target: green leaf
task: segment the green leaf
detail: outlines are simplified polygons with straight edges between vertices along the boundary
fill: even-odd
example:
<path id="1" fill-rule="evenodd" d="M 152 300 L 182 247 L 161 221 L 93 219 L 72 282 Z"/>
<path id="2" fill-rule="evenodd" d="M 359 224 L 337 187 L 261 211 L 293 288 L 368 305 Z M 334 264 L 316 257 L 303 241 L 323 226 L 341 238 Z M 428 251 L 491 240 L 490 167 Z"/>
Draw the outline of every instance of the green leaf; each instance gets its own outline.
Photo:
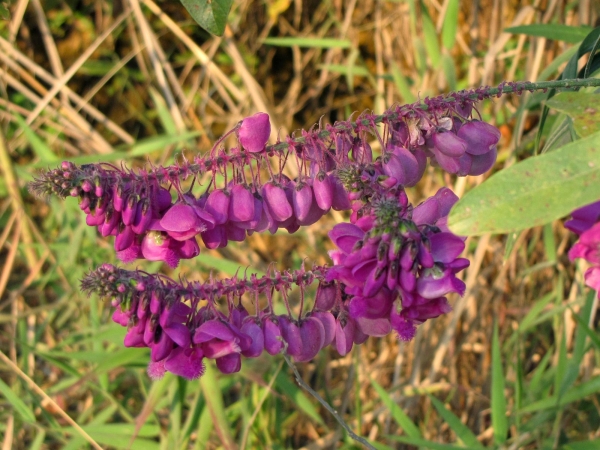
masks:
<path id="1" fill-rule="evenodd" d="M 263 43 L 269 45 L 286 47 L 290 47 L 294 46 L 312 48 L 340 48 L 345 49 L 351 47 L 351 43 L 348 39 L 324 38 L 296 37 L 273 37 L 264 39 Z"/>
<path id="2" fill-rule="evenodd" d="M 566 114 L 574 120 L 574 126 L 575 130 L 580 137 L 586 137 L 600 130 L 600 107 L 597 105 L 600 100 L 600 95 L 583 92 L 562 92 L 546 102 L 547 106 L 557 110 Z"/>
<path id="3" fill-rule="evenodd" d="M 522 34 L 533 36 L 544 37 L 548 39 L 563 41 L 570 43 L 577 43 L 582 41 L 589 33 L 593 29 L 590 27 L 576 27 L 559 24 L 532 24 L 528 25 L 525 25 L 507 28 L 503 31 L 507 33 Z"/>
<path id="4" fill-rule="evenodd" d="M 228 17 L 233 1 L 234 0 L 181 0 L 181 2 L 188 11 L 194 20 L 203 28 L 209 32 L 218 36 L 222 36 L 224 32 Z"/>
<path id="5" fill-rule="evenodd" d="M 506 442 L 508 429 L 508 421 L 506 415 L 506 401 L 504 392 L 505 384 L 502 365 L 497 322 L 494 327 L 492 346 L 492 380 L 491 403 L 491 412 L 492 424 L 494 432 L 495 444 L 501 444 Z"/>
<path id="6" fill-rule="evenodd" d="M 463 424 L 459 418 L 446 408 L 442 402 L 433 396 L 429 396 L 430 399 L 438 412 L 460 440 L 469 448 L 483 448 L 483 446 L 477 439 L 475 435 L 467 426 Z"/>
<path id="7" fill-rule="evenodd" d="M 468 236 L 490 233 L 505 233 L 545 224 L 566 215 L 575 209 L 597 200 L 600 196 L 600 184 L 596 181 L 600 173 L 600 131 L 588 137 L 571 143 L 555 151 L 527 159 L 495 174 L 483 183 L 471 190 L 455 205 L 450 213 L 448 222 L 451 230 L 457 235 Z"/>
<path id="8" fill-rule="evenodd" d="M 435 69 L 440 65 L 441 56 L 438 39 L 438 35 L 434 24 L 425 6 L 422 3 L 422 16 L 421 18 L 424 36 L 424 42 L 431 64 Z"/>
<path id="9" fill-rule="evenodd" d="M 419 439 L 423 438 L 418 428 L 407 415 L 390 396 L 383 387 L 373 380 L 370 381 L 372 385 L 383 402 L 390 411 L 392 416 L 399 426 L 402 428 L 409 438 Z"/>
<path id="10" fill-rule="evenodd" d="M 0 379 L 0 392 L 13 407 L 16 412 L 21 416 L 24 421 L 34 423 L 36 422 L 35 416 L 33 412 L 18 395 L 13 392 L 11 388 Z"/>
<path id="11" fill-rule="evenodd" d="M 459 8 L 460 4 L 459 0 L 449 0 L 442 28 L 442 41 L 443 45 L 447 50 L 451 50 L 455 44 L 458 24 L 458 20 Z"/>
<path id="12" fill-rule="evenodd" d="M 523 408 L 520 412 L 523 413 L 527 413 L 545 409 L 562 407 L 568 404 L 585 398 L 600 391 L 600 377 L 596 377 L 591 380 L 580 384 L 577 386 L 572 388 L 566 393 L 560 397 L 558 394 L 535 402 Z"/>

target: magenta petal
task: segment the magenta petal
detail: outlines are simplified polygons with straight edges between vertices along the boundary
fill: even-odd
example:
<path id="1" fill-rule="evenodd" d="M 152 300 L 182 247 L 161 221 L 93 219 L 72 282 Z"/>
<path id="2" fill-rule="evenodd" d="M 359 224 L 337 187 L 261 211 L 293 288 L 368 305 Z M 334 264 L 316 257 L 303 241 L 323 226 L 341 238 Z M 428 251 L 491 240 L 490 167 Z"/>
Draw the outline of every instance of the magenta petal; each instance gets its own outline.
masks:
<path id="1" fill-rule="evenodd" d="M 352 207 L 349 199 L 348 194 L 340 180 L 336 176 L 330 175 L 333 185 L 332 209 L 339 211 L 348 210 Z"/>
<path id="2" fill-rule="evenodd" d="M 342 223 L 334 226 L 332 230 L 328 234 L 333 243 L 341 250 L 348 254 L 352 252 L 352 250 L 357 242 L 365 237 L 365 232 L 357 226 L 349 223 Z"/>
<path id="3" fill-rule="evenodd" d="M 235 373 L 240 371 L 241 367 L 241 357 L 239 353 L 233 353 L 216 359 L 216 365 L 220 372 L 224 374 L 230 374 Z"/>
<path id="4" fill-rule="evenodd" d="M 286 343 L 288 344 L 287 349 L 287 353 L 292 356 L 298 356 L 302 354 L 303 348 L 303 343 L 299 328 L 297 324 L 293 322 L 286 316 L 278 316 L 282 336 Z"/>
<path id="5" fill-rule="evenodd" d="M 405 341 L 409 341 L 413 339 L 416 333 L 416 328 L 413 322 L 406 319 L 399 314 L 393 311 L 390 322 L 392 327 L 398 334 L 399 339 Z"/>
<path id="6" fill-rule="evenodd" d="M 229 206 L 229 212 L 228 216 L 230 221 L 242 222 L 251 221 L 254 217 L 254 198 L 251 192 L 245 187 L 239 184 L 232 186 L 231 190 Z"/>
<path id="7" fill-rule="evenodd" d="M 249 336 L 251 340 L 250 346 L 242 351 L 243 356 L 252 358 L 257 357 L 261 354 L 264 348 L 264 335 L 262 330 L 258 324 L 257 326 L 256 320 L 253 316 L 243 323 L 241 328 L 241 332 Z"/>
<path id="8" fill-rule="evenodd" d="M 165 332 L 175 343 L 181 347 L 186 348 L 190 345 L 191 341 L 190 331 L 186 326 L 180 323 L 171 323 L 164 327 L 163 328 L 163 332 Z"/>
<path id="9" fill-rule="evenodd" d="M 320 209 L 327 211 L 331 208 L 333 200 L 334 186 L 332 181 L 330 177 L 326 173 L 321 171 L 315 177 L 313 181 L 313 189 L 315 197 L 316 202 Z"/>
<path id="10" fill-rule="evenodd" d="M 398 184 L 405 185 L 407 181 L 407 176 L 405 172 L 405 169 L 400 159 L 393 152 L 388 152 L 383 159 L 382 169 L 384 174 L 395 179 Z M 416 166 L 416 159 L 415 164 Z"/>
<path id="11" fill-rule="evenodd" d="M 221 189 L 216 189 L 209 194 L 204 208 L 214 218 L 215 224 L 219 225 L 228 222 L 230 195 Z"/>
<path id="12" fill-rule="evenodd" d="M 323 311 L 329 311 L 334 307 L 336 299 L 338 289 L 335 283 L 328 283 L 323 281 L 319 283 L 315 297 L 315 309 Z"/>
<path id="13" fill-rule="evenodd" d="M 147 369 L 147 373 L 150 379 L 156 381 L 162 379 L 166 371 L 165 366 L 165 360 L 155 362 L 151 360 Z"/>
<path id="14" fill-rule="evenodd" d="M 297 219 L 301 221 L 305 220 L 309 213 L 311 208 L 313 196 L 313 192 L 311 187 L 307 184 L 303 183 L 298 183 L 294 189 L 292 198 L 293 200 L 293 205 L 294 213 Z"/>
<path id="15" fill-rule="evenodd" d="M 248 152 L 261 152 L 265 147 L 270 135 L 271 128 L 268 114 L 260 112 L 250 117 L 244 118 L 237 132 L 240 143 Z"/>
<path id="16" fill-rule="evenodd" d="M 357 324 L 361 331 L 365 334 L 369 336 L 381 337 L 385 336 L 391 332 L 391 325 L 389 319 L 385 318 L 372 319 L 364 317 L 356 319 Z"/>
<path id="17" fill-rule="evenodd" d="M 417 281 L 417 291 L 423 298 L 432 299 L 444 296 L 450 293 L 458 293 L 459 295 L 463 295 L 465 290 L 465 285 L 463 281 L 455 277 L 455 276 L 450 270 L 446 270 L 440 275 L 429 274 L 420 276 Z"/>
<path id="18" fill-rule="evenodd" d="M 178 257 L 182 259 L 190 259 L 194 258 L 199 255 L 200 249 L 198 244 L 195 238 L 191 238 L 184 241 L 179 241 L 179 243 L 176 247 L 176 252 Z"/>
<path id="19" fill-rule="evenodd" d="M 209 341 L 202 343 L 201 347 L 206 358 L 217 359 L 222 357 L 233 353 L 238 354 L 241 352 L 241 349 L 237 339 L 233 340 L 227 340 L 213 339 Z"/>
<path id="20" fill-rule="evenodd" d="M 181 203 L 177 203 L 170 208 L 164 215 L 160 221 L 161 226 L 167 231 L 184 232 L 190 229 L 194 229 L 200 226 L 201 224 L 193 208 L 189 205 Z"/>
<path id="21" fill-rule="evenodd" d="M 431 253 L 435 262 L 450 263 L 460 255 L 464 249 L 465 245 L 463 239 L 449 232 L 444 232 L 438 233 L 429 236 Z"/>
<path id="22" fill-rule="evenodd" d="M 262 319 L 262 325 L 264 338 L 264 342 L 265 350 L 271 355 L 275 355 L 281 352 L 284 346 L 280 327 L 275 323 L 274 323 L 272 318 L 267 316 Z"/>
<path id="23" fill-rule="evenodd" d="M 497 156 L 497 150 L 494 146 L 490 151 L 482 155 L 473 156 L 471 167 L 469 171 L 469 175 L 475 176 L 480 175 L 486 172 L 492 168 L 496 160 Z"/>
<path id="24" fill-rule="evenodd" d="M 333 314 L 328 311 L 311 311 L 311 316 L 320 321 L 323 326 L 324 332 L 324 336 L 323 347 L 330 345 L 333 341 L 335 337 L 336 322 Z"/>
<path id="25" fill-rule="evenodd" d="M 341 324 L 339 320 L 336 321 L 335 336 L 335 343 L 336 349 L 341 356 L 344 356 L 351 351 L 353 344 L 353 338 L 355 330 L 355 323 L 352 319 L 348 319 L 344 325 Z"/>
<path id="26" fill-rule="evenodd" d="M 201 238 L 205 245 L 209 249 L 214 249 L 227 246 L 228 241 L 227 238 L 226 228 L 223 226 L 217 226 L 211 230 L 206 231 L 201 233 Z"/>
<path id="27" fill-rule="evenodd" d="M 150 345 L 151 349 L 151 357 L 152 361 L 157 361 L 161 360 L 165 358 L 170 354 L 173 349 L 173 342 L 170 338 L 166 333 L 162 332 L 157 342 L 156 341 Z"/>
<path id="28" fill-rule="evenodd" d="M 385 288 L 379 291 L 375 297 L 353 297 L 349 304 L 349 312 L 352 318 L 356 319 L 362 317 L 373 319 L 385 317 L 389 316 L 393 301 L 392 294 Z"/>
<path id="29" fill-rule="evenodd" d="M 127 263 L 134 261 L 134 260 L 142 258 L 141 248 L 138 244 L 134 243 L 129 247 L 124 250 L 116 252 L 116 257 L 122 261 L 122 262 Z"/>
<path id="30" fill-rule="evenodd" d="M 324 345 L 325 339 L 325 332 L 323 324 L 317 318 L 309 317 L 301 321 L 299 328 L 302 341 L 302 350 L 301 354 L 297 356 L 296 361 L 309 361 L 315 357 Z"/>
<path id="31" fill-rule="evenodd" d="M 386 280 L 387 274 L 387 270 L 376 267 L 371 271 L 367 277 L 365 284 L 363 288 L 363 297 L 374 297 L 382 288 Z"/>
<path id="32" fill-rule="evenodd" d="M 129 311 L 122 311 L 120 307 L 118 307 L 114 312 L 112 316 L 112 320 L 116 323 L 117 323 L 123 326 L 127 326 L 129 322 L 131 316 L 131 312 Z"/>
<path id="33" fill-rule="evenodd" d="M 193 342 L 197 344 L 207 342 L 215 338 L 226 341 L 234 340 L 236 337 L 230 326 L 229 326 L 218 319 L 213 320 L 208 320 L 198 327 L 194 333 Z"/>
<path id="34" fill-rule="evenodd" d="M 451 131 L 443 131 L 443 129 L 440 129 L 432 135 L 432 141 L 435 149 L 436 149 L 444 155 L 448 157 L 457 158 L 461 156 L 465 153 L 467 146 L 466 142 Z"/>
<path id="35" fill-rule="evenodd" d="M 282 222 L 291 217 L 293 213 L 293 209 L 287 198 L 285 191 L 280 187 L 268 181 L 263 187 L 263 197 L 268 205 L 269 211 L 273 218 L 277 221 Z"/>
<path id="36" fill-rule="evenodd" d="M 466 152 L 467 152 L 473 155 L 482 155 L 489 152 L 492 146 L 494 146 L 498 143 L 501 136 L 500 130 L 493 126 L 485 122 L 474 120 L 462 125 L 457 134 L 459 138 L 463 139 L 467 144 Z"/>
<path id="37" fill-rule="evenodd" d="M 190 380 L 196 379 L 202 376 L 205 370 L 204 365 L 202 361 L 203 357 L 202 351 L 198 348 L 176 348 L 171 353 L 164 361 L 164 368 L 168 371 L 174 374 Z"/>

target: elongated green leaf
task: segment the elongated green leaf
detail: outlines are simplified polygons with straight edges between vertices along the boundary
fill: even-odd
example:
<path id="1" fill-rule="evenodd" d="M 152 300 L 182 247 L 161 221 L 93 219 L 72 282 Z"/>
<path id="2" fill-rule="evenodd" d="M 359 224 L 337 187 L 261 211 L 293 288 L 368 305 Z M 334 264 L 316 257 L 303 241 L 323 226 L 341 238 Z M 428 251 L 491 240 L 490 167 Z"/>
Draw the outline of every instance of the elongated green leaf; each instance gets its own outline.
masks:
<path id="1" fill-rule="evenodd" d="M 223 35 L 233 0 L 181 0 L 181 2 L 188 11 L 194 20 L 203 28 L 211 33 L 219 36 Z"/>
<path id="2" fill-rule="evenodd" d="M 421 19 L 423 30 L 425 47 L 430 60 L 433 67 L 436 68 L 439 66 L 441 59 L 441 54 L 438 39 L 438 35 L 433 22 L 426 8 L 422 3 L 422 15 Z"/>
<path id="3" fill-rule="evenodd" d="M 583 92 L 562 92 L 546 102 L 547 106 L 557 110 L 566 114 L 574 120 L 574 126 L 575 130 L 580 137 L 586 137 L 600 130 L 600 107 L 598 106 L 600 101 L 600 95 Z"/>
<path id="4" fill-rule="evenodd" d="M 449 216 L 449 227 L 455 234 L 465 236 L 489 233 L 506 233 L 544 224 L 564 216 L 577 208 L 593 202 L 600 198 L 600 183 L 596 182 L 600 174 L 600 131 L 588 137 L 571 143 L 557 150 L 525 160 L 495 174 L 483 183 L 467 193 L 454 207 Z"/>
<path id="5" fill-rule="evenodd" d="M 16 412 L 21 416 L 23 420 L 33 423 L 35 422 L 35 416 L 33 412 L 23 401 L 20 397 L 13 392 L 11 388 L 0 379 L 0 392 L 13 407 Z"/>
<path id="6" fill-rule="evenodd" d="M 506 415 L 506 401 L 504 392 L 505 384 L 501 356 L 497 324 L 495 323 L 492 344 L 492 381 L 491 404 L 491 410 L 492 424 L 494 432 L 495 444 L 501 444 L 506 442 L 508 429 L 508 421 Z"/>
<path id="7" fill-rule="evenodd" d="M 383 387 L 373 380 L 371 380 L 371 384 L 387 408 L 389 409 L 392 416 L 397 423 L 404 431 L 408 437 L 415 439 L 421 439 L 422 436 L 418 428 L 407 415 L 390 396 Z"/>
<path id="8" fill-rule="evenodd" d="M 535 36 L 544 37 L 549 39 L 563 41 L 571 43 L 577 43 L 582 41 L 589 33 L 593 29 L 590 27 L 576 27 L 559 24 L 532 24 L 528 25 L 525 25 L 507 28 L 504 31 L 508 33 L 519 34 L 525 34 L 531 36 Z"/>
<path id="9" fill-rule="evenodd" d="M 351 48 L 351 42 L 345 39 L 327 38 L 296 37 L 273 37 L 264 39 L 263 43 L 266 44 L 275 46 L 290 47 L 294 46 L 312 48 Z"/>
<path id="10" fill-rule="evenodd" d="M 591 380 L 572 388 L 560 398 L 556 395 L 537 401 L 524 407 L 520 412 L 527 413 L 552 408 L 564 406 L 568 404 L 582 399 L 600 391 L 600 377 L 596 377 Z"/>
<path id="11" fill-rule="evenodd" d="M 447 50 L 451 50 L 454 46 L 456 39 L 457 30 L 458 24 L 458 16 L 460 4 L 459 0 L 449 0 L 442 28 L 442 41 L 443 45 Z"/>
<path id="12" fill-rule="evenodd" d="M 439 414 L 450 427 L 461 441 L 469 448 L 483 448 L 483 446 L 477 439 L 475 435 L 467 426 L 462 423 L 460 419 L 444 406 L 443 402 L 432 396 L 429 397 Z"/>

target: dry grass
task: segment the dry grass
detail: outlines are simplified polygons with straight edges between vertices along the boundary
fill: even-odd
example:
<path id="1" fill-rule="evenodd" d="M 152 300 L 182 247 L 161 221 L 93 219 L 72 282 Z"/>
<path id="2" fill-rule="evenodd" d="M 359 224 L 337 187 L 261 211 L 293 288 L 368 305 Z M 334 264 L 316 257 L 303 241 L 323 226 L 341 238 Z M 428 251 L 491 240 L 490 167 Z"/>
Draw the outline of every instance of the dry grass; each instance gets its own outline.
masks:
<path id="1" fill-rule="evenodd" d="M 173 422 L 185 426 L 197 388 L 165 384 L 151 385 L 142 370 L 144 354 L 102 371 L 99 362 L 71 352 L 104 352 L 108 360 L 115 347 L 108 312 L 98 300 L 80 298 L 77 281 L 86 269 L 113 257 L 110 246 L 85 227 L 71 202 L 43 204 L 25 194 L 24 185 L 38 167 L 51 166 L 63 158 L 86 157 L 95 162 L 116 151 L 134 151 L 127 163 L 170 162 L 183 149 L 188 153 L 206 150 L 219 135 L 256 110 L 271 114 L 274 138 L 321 121 L 326 124 L 369 108 L 380 113 L 386 106 L 454 89 L 496 83 L 504 80 L 552 78 L 558 73 L 543 71 L 572 44 L 502 33 L 507 26 L 536 23 L 595 24 L 599 11 L 593 1 L 521 1 L 487 0 L 461 3 L 455 45 L 449 50 L 439 44 L 449 1 L 403 2 L 365 0 L 235 2 L 224 38 L 210 37 L 200 30 L 177 2 L 147 0 L 60 2 L 13 0 L 9 22 L 0 22 L 0 120 L 7 145 L 0 147 L 0 324 L 0 347 L 12 363 L 1 363 L 2 379 L 35 412 L 35 423 L 25 421 L 6 399 L 0 399 L 3 448 L 78 448 L 77 432 L 68 431 L 63 412 L 87 426 L 100 423 L 135 423 L 135 417 L 151 417 L 166 448 L 234 447 L 245 433 L 251 446 L 279 448 L 347 448 L 341 432 L 323 410 L 321 424 L 296 411 L 299 406 L 271 387 L 279 361 L 262 358 L 239 376 L 216 380 L 227 408 L 246 396 L 254 410 L 240 412 L 235 407 L 222 412 L 229 422 L 226 427 L 213 416 L 214 430 L 204 428 L 212 421 L 205 407 L 189 436 L 173 431 Z M 401 431 L 370 382 L 379 382 L 419 428 L 424 439 L 454 443 L 456 435 L 434 410 L 426 392 L 442 400 L 485 445 L 492 442 L 490 411 L 491 344 L 493 324 L 499 325 L 509 410 L 513 411 L 518 369 L 529 383 L 547 352 L 553 352 L 548 367 L 558 367 L 562 335 L 567 356 L 574 352 L 576 326 L 567 302 L 577 313 L 582 307 L 579 278 L 565 256 L 571 237 L 558 225 L 520 233 L 511 252 L 505 256 L 505 237 L 486 236 L 468 241 L 467 294 L 453 300 L 454 313 L 422 325 L 414 342 L 402 343 L 391 337 L 369 341 L 344 358 L 327 355 L 300 367 L 303 374 L 363 436 L 380 441 Z M 298 267 L 302 259 L 326 263 L 325 231 L 342 217 L 338 214 L 295 235 L 258 236 L 219 252 L 203 252 L 217 259 L 184 264 L 180 271 L 190 277 L 202 277 L 228 260 L 263 270 L 274 260 L 281 267 Z M 532 449 L 542 444 L 557 447 L 565 437 L 581 439 L 598 437 L 600 405 L 592 394 L 580 411 L 569 407 L 528 430 L 510 430 Z M 483 114 L 503 131 L 499 160 L 511 165 L 518 149 L 527 151 L 528 139 L 537 122 L 538 111 L 518 110 L 527 98 L 507 97 L 481 106 Z M 431 169 L 423 182 L 409 195 L 418 200 L 446 184 L 460 194 L 482 181 L 484 177 L 456 180 Z M 347 39 L 349 48 L 284 47 L 262 44 L 264 38 L 282 36 Z M 516 331 L 535 302 L 552 292 L 553 296 L 536 314 L 550 314 L 533 329 Z M 598 376 L 594 351 L 589 351 L 579 369 L 580 383 Z M 50 403 L 21 383 L 13 362 L 54 400 Z M 153 149 L 135 147 L 140 141 L 156 142 L 156 135 L 170 138 Z M 427 39 L 424 12 L 430 16 L 437 43 Z M 172 138 L 187 131 L 198 132 L 194 137 Z M 550 396 L 550 388 L 538 392 Z M 522 445 L 513 439 L 512 449 Z"/>

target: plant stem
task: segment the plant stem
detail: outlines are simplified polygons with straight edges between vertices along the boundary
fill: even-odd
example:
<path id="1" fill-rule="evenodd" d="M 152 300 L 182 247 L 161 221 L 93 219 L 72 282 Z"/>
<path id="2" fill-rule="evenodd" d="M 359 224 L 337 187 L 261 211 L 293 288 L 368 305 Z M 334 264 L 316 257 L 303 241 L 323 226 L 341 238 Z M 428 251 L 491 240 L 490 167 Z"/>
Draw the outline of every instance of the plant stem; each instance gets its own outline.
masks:
<path id="1" fill-rule="evenodd" d="M 370 450 L 375 450 L 377 449 L 364 438 L 356 434 L 344 420 L 340 414 L 330 405 L 314 390 L 303 380 L 295 365 L 287 355 L 283 354 L 284 359 L 295 375 L 298 384 L 308 392 L 326 409 L 331 413 L 352 439 L 362 444 Z"/>

